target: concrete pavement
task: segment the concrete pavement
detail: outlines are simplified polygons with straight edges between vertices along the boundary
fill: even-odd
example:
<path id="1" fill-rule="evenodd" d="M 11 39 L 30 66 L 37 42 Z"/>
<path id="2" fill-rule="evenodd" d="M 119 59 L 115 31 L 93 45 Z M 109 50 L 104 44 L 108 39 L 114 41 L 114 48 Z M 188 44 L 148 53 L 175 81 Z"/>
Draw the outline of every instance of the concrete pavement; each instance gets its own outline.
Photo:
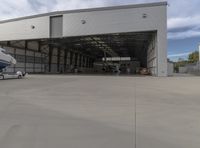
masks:
<path id="1" fill-rule="evenodd" d="M 130 83 L 130 78 L 105 77 L 75 76 L 28 76 L 28 79 L 16 80 L 10 80 L 0 81 L 0 147 L 3 148 L 66 148 L 132 148 L 134 145 L 134 115 L 133 117 L 134 109 L 134 95 L 133 88 L 134 82 Z"/>
<path id="2" fill-rule="evenodd" d="M 0 81 L 0 148 L 61 148 L 65 147 L 74 148 L 134 148 L 136 143 L 137 148 L 198 148 L 200 144 L 199 138 L 200 136 L 200 77 L 174 77 L 166 78 L 144 77 L 98 76 L 91 76 L 31 75 L 25 79 L 19 80 L 8 80 Z M 136 103 L 136 121 L 135 118 L 135 101 Z M 136 123 L 136 138 L 135 135 L 135 121 Z"/>

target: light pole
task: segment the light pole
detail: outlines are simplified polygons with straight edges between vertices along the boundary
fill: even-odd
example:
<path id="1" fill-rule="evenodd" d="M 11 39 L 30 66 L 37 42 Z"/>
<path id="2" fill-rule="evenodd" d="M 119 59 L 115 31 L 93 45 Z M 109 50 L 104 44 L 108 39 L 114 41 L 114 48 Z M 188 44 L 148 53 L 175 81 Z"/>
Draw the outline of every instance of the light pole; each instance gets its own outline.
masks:
<path id="1" fill-rule="evenodd" d="M 199 44 L 199 56 L 198 67 L 199 75 L 200 73 L 200 42 Z"/>
<path id="2" fill-rule="evenodd" d="M 199 63 L 200 61 L 200 42 L 199 44 Z"/>

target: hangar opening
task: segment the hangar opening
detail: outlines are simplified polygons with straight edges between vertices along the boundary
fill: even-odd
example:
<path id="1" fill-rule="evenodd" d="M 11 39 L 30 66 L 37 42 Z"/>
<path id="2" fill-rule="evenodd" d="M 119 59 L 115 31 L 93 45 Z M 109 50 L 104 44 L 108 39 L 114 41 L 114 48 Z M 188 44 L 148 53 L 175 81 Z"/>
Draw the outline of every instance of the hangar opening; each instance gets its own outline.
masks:
<path id="1" fill-rule="evenodd" d="M 65 72 L 96 73 L 115 73 L 119 72 L 122 74 L 128 74 L 126 73 L 135 74 L 139 74 L 141 69 L 142 68 L 146 68 L 150 70 L 152 75 L 154 74 L 156 65 L 154 65 L 156 58 L 155 52 L 156 42 L 155 38 L 156 36 L 156 32 L 139 32 L 137 33 L 123 33 L 113 34 L 97 35 L 89 36 L 75 37 L 60 39 L 56 39 L 47 41 L 50 46 L 66 50 L 64 54 L 68 54 L 69 59 L 68 61 L 64 61 L 63 65 L 59 63 L 60 67 L 57 67 L 57 71 L 67 73 Z M 51 72 L 54 66 L 50 66 L 53 67 L 49 71 Z M 54 62 L 50 64 L 55 64 Z"/>
<path id="2" fill-rule="evenodd" d="M 77 37 L 57 38 L 37 40 L 17 41 L 8 42 L 4 42 L 5 46 L 9 51 L 16 59 L 19 63 L 12 69 L 15 71 L 21 70 L 31 73 L 43 72 L 46 73 L 81 73 L 104 74 L 113 74 L 117 73 L 124 74 L 139 74 L 142 67 L 143 68 L 149 69 L 151 74 L 155 74 L 156 67 L 155 62 L 156 64 L 156 32 L 150 32 L 124 33 L 111 34 L 84 36 Z M 25 51 L 18 51 L 22 49 Z"/>

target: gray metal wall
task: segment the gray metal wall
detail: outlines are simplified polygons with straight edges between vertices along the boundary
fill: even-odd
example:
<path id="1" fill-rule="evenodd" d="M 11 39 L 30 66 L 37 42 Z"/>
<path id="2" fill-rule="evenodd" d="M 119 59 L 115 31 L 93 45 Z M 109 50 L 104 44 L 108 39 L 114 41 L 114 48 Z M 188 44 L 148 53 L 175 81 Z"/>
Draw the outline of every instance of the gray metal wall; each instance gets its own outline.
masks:
<path id="1" fill-rule="evenodd" d="M 150 71 L 152 75 L 156 75 L 157 73 L 157 57 L 156 53 L 157 49 L 156 51 L 157 44 L 156 40 L 157 34 L 155 33 L 152 37 L 150 41 L 149 42 L 148 48 L 147 51 L 147 68 L 151 70 Z"/>
<path id="2" fill-rule="evenodd" d="M 168 62 L 168 76 L 173 76 L 174 74 L 174 63 L 170 62 Z"/>
<path id="3" fill-rule="evenodd" d="M 0 47 L 6 49 L 6 51 L 14 57 L 16 58 L 18 64 L 7 67 L 4 71 L 7 72 L 11 72 L 24 71 L 30 73 L 69 73 L 74 72 L 74 68 L 77 68 L 79 71 L 84 72 L 92 72 L 93 70 L 93 64 L 91 63 L 92 57 L 89 56 L 85 54 L 81 53 L 77 51 L 73 51 L 72 49 L 67 50 L 66 63 L 65 65 L 65 53 L 64 49 L 62 49 L 54 48 L 52 54 L 50 68 L 49 67 L 49 61 L 48 52 L 44 53 L 32 50 L 26 50 L 18 48 L 9 47 L 6 45 Z M 33 44 L 29 44 L 30 46 L 34 47 L 34 45 Z M 89 62 L 90 59 L 90 64 Z"/>
<path id="4" fill-rule="evenodd" d="M 126 9 L 112 10 L 96 11 L 88 12 L 72 13 L 64 14 L 63 17 L 63 36 L 70 36 L 91 35 L 102 34 L 115 33 L 134 32 L 158 30 L 164 33 L 165 33 L 162 26 L 165 22 L 166 16 L 165 10 L 166 12 L 166 6 L 158 6 L 154 7 L 132 8 Z M 148 16 L 145 18 L 143 18 L 143 14 L 145 14 Z M 85 24 L 82 23 L 82 20 L 85 20 Z"/>
<path id="5" fill-rule="evenodd" d="M 0 24 L 0 41 L 6 41 L 19 40 L 32 39 L 45 38 L 49 38 L 49 17 L 45 16 L 45 17 L 32 18 L 19 21 L 16 21 Z"/>

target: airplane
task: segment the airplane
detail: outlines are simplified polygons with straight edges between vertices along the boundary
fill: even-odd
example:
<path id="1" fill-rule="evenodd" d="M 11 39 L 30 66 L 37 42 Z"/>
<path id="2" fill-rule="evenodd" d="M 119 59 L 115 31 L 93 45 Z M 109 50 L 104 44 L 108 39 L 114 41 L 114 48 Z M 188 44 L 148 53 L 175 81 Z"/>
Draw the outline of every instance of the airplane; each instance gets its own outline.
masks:
<path id="1" fill-rule="evenodd" d="M 5 68 L 13 64 L 15 65 L 17 62 L 15 59 L 15 57 L 14 59 L 11 55 L 7 54 L 5 49 L 1 48 L 0 49 L 0 71 L 1 71 Z"/>
<path id="2" fill-rule="evenodd" d="M 25 73 L 20 72 L 22 71 L 17 71 L 17 72 L 12 74 L 10 73 L 4 73 L 3 70 L 4 69 L 9 66 L 12 65 L 18 64 L 17 63 L 17 62 L 15 58 L 14 58 L 9 54 L 7 54 L 5 49 L 1 48 L 0 49 L 0 79 L 13 79 L 18 78 L 18 79 L 22 78 L 27 74 Z"/>

